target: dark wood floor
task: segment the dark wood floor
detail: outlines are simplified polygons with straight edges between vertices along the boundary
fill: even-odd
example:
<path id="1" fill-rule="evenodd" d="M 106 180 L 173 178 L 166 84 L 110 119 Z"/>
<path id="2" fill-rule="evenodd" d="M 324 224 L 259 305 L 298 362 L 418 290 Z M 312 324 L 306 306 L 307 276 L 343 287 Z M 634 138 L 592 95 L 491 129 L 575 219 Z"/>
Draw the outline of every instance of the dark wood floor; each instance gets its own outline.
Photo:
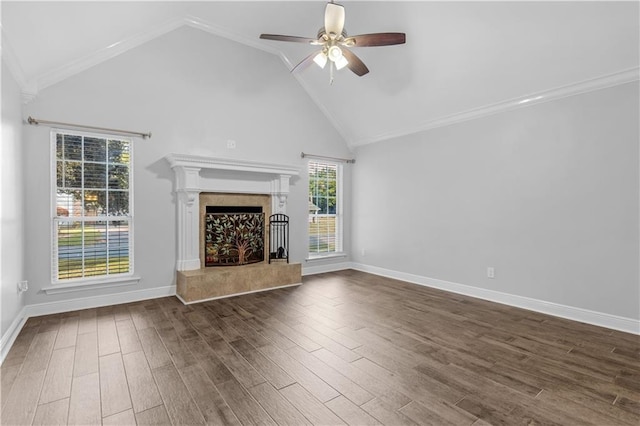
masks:
<path id="1" fill-rule="evenodd" d="M 2 366 L 2 424 L 295 424 L 437 424 L 553 424 L 638 425 L 640 421 L 640 337 L 357 272 L 345 271 L 306 277 L 302 286 L 186 306 L 173 297 L 29 319 Z"/>

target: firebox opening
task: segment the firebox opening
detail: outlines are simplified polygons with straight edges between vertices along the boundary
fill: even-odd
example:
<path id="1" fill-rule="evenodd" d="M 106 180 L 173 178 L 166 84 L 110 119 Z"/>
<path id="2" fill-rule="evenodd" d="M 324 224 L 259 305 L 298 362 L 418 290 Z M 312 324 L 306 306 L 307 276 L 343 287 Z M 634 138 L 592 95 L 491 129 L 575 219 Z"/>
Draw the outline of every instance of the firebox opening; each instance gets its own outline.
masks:
<path id="1" fill-rule="evenodd" d="M 206 206 L 205 213 L 205 236 L 204 240 L 205 262 L 205 267 L 216 266 L 227 266 L 242 265 L 264 261 L 265 232 L 264 227 L 265 220 L 262 206 Z"/>

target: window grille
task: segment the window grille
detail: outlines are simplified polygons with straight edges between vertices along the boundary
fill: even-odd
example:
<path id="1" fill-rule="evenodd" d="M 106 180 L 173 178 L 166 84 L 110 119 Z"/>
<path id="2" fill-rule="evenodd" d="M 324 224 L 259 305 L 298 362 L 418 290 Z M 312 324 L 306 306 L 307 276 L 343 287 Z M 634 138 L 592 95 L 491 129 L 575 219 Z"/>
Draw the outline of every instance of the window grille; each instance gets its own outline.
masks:
<path id="1" fill-rule="evenodd" d="M 132 142 L 128 138 L 73 132 L 52 131 L 52 142 L 54 155 L 52 227 L 53 251 L 52 273 L 54 282 L 100 278 L 133 273 L 132 165 Z"/>
<path id="2" fill-rule="evenodd" d="M 309 184 L 309 256 L 314 257 L 342 252 L 342 223 L 343 219 L 341 197 L 342 188 L 341 165 L 336 163 L 311 160 L 308 164 Z"/>

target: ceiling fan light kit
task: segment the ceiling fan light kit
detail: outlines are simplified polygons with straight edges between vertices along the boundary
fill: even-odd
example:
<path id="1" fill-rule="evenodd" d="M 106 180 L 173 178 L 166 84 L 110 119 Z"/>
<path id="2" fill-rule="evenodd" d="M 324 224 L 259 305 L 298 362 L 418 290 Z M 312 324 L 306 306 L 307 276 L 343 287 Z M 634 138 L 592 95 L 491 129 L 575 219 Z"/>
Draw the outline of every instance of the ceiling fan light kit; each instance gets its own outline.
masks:
<path id="1" fill-rule="evenodd" d="M 304 70 L 313 62 L 323 69 L 329 61 L 330 78 L 332 84 L 334 71 L 347 67 L 358 76 L 362 76 L 370 72 L 365 64 L 347 47 L 360 47 L 383 46 L 401 44 L 406 42 L 406 34 L 393 32 L 367 34 L 352 36 L 348 36 L 344 27 L 345 17 L 345 11 L 342 5 L 331 2 L 325 6 L 324 27 L 320 28 L 316 39 L 303 37 L 272 34 L 261 34 L 260 39 L 304 43 L 322 47 L 320 51 L 313 52 L 294 67 L 291 72 L 296 72 Z"/>

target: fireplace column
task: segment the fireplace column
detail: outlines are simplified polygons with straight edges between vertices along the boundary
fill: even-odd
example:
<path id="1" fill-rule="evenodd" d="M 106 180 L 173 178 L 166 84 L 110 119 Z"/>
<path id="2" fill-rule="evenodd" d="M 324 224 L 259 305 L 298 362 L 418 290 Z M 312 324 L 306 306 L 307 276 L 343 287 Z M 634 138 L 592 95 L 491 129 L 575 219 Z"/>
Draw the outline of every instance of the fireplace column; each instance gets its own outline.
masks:
<path id="1" fill-rule="evenodd" d="M 177 209 L 178 223 L 177 235 L 178 247 L 176 269 L 180 271 L 193 270 L 200 269 L 199 238 L 200 227 L 199 212 L 199 178 L 200 168 L 192 167 L 178 167 L 174 169 L 176 176 Z"/>

